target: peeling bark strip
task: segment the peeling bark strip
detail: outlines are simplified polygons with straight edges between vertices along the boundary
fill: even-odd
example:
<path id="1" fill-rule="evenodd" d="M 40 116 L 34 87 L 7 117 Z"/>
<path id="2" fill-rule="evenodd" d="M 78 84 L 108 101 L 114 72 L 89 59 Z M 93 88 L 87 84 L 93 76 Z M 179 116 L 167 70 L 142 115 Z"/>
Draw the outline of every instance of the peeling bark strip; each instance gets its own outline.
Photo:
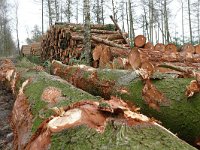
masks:
<path id="1" fill-rule="evenodd" d="M 107 99 L 109 99 L 111 95 L 116 95 L 127 101 L 132 102 L 141 108 L 142 113 L 148 116 L 152 116 L 158 120 L 162 122 L 165 127 L 170 128 L 173 132 L 178 134 L 178 136 L 192 144 L 200 137 L 200 117 L 199 119 L 200 114 L 199 110 L 200 106 L 200 97 L 198 93 L 194 96 L 190 98 L 192 100 L 188 101 L 185 95 L 186 87 L 192 79 L 190 78 L 174 78 L 169 76 L 165 79 L 157 77 L 159 80 L 152 81 L 149 87 L 153 86 L 154 90 L 151 88 L 147 88 L 154 93 L 155 98 L 147 96 L 150 100 L 142 98 L 143 82 L 139 80 L 139 76 L 130 71 L 110 70 L 100 70 L 85 66 L 70 66 L 64 65 L 56 61 L 53 61 L 51 68 L 52 73 L 61 77 L 77 87 L 82 89 L 94 95 L 99 95 Z M 143 93 L 143 97 L 148 94 L 149 91 L 147 89 L 147 94 Z M 151 105 L 152 100 L 154 101 Z M 160 111 L 156 111 L 156 109 Z"/>
<path id="2" fill-rule="evenodd" d="M 130 107 L 120 99 L 113 97 L 108 101 L 101 100 L 97 102 L 95 97 L 70 85 L 65 81 L 57 77 L 50 76 L 42 71 L 38 72 L 31 70 L 27 71 L 27 68 L 20 68 L 22 78 L 18 78 L 20 82 L 23 78 L 32 78 L 31 81 L 26 79 L 21 86 L 13 109 L 12 118 L 15 134 L 14 149 L 36 150 L 59 149 L 65 148 L 68 149 L 81 149 L 85 150 L 98 147 L 98 148 L 102 149 L 106 147 L 109 149 L 138 148 L 143 149 L 156 148 L 161 149 L 165 148 L 170 149 L 176 149 L 191 150 L 196 149 L 178 138 L 173 134 L 147 117 L 137 112 L 138 109 L 134 107 Z M 57 102 L 57 105 L 63 107 L 58 109 L 63 111 L 63 113 L 57 113 L 53 116 L 48 113 L 46 114 L 44 119 L 40 120 L 38 117 L 40 110 L 44 110 L 48 111 L 49 103 L 43 103 L 41 96 L 46 87 L 52 87 L 59 88 L 62 92 L 63 96 L 67 96 L 65 100 Z M 34 130 L 33 127 L 34 127 L 38 130 Z M 70 96 L 72 99 L 68 100 Z M 5 77 L 4 79 L 9 82 Z"/>

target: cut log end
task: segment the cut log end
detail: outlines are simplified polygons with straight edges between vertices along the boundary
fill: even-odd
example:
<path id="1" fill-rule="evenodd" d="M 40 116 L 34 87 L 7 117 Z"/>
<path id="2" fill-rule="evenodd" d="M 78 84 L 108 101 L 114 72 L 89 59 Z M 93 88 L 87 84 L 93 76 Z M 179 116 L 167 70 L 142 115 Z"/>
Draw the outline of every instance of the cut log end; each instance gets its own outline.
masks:
<path id="1" fill-rule="evenodd" d="M 195 47 L 191 44 L 187 44 L 183 45 L 183 47 L 181 48 L 181 52 L 184 53 L 189 53 L 194 54 L 195 52 Z"/>
<path id="2" fill-rule="evenodd" d="M 145 37 L 142 35 L 137 35 L 139 36 L 135 37 L 134 42 L 135 47 L 139 47 L 140 48 L 144 46 L 146 42 L 146 37 Z"/>
<path id="3" fill-rule="evenodd" d="M 139 68 L 141 65 L 141 61 L 140 54 L 138 50 L 138 48 L 133 48 L 129 54 L 128 57 L 128 61 L 134 70 Z"/>
<path id="4" fill-rule="evenodd" d="M 164 52 L 165 50 L 165 45 L 161 43 L 157 43 L 155 46 L 155 51 L 160 51 Z"/>
<path id="5" fill-rule="evenodd" d="M 177 48 L 175 44 L 169 43 L 171 44 L 166 45 L 165 50 L 168 54 L 169 53 L 177 52 Z"/>
<path id="6" fill-rule="evenodd" d="M 144 46 L 144 49 L 147 49 L 152 51 L 153 49 L 154 51 L 154 46 L 151 42 L 147 42 Z"/>

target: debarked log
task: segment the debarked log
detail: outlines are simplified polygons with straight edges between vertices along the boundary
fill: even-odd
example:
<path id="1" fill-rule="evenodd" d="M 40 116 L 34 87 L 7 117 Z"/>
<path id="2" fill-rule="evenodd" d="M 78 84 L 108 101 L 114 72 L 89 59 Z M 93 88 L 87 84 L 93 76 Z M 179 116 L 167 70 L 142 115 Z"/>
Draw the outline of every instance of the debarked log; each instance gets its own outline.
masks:
<path id="1" fill-rule="evenodd" d="M 138 74 L 134 72 L 123 70 L 96 69 L 82 65 L 78 66 L 70 66 L 64 65 L 57 61 L 53 61 L 51 68 L 51 73 L 59 76 L 66 80 L 77 87 L 82 89 L 94 95 L 104 97 L 105 99 L 109 99 L 111 95 L 119 97 L 129 102 L 132 102 L 141 108 L 141 112 L 148 116 L 153 117 L 162 122 L 165 127 L 168 128 L 175 133 L 181 138 L 195 145 L 200 137 L 200 117 L 200 94 L 196 94 L 192 97 L 188 99 L 186 95 L 185 96 L 186 87 L 190 82 L 193 78 L 178 78 L 172 75 L 163 74 L 152 77 L 156 80 L 151 80 L 151 82 L 146 82 L 146 84 L 140 79 Z"/>
<path id="2" fill-rule="evenodd" d="M 137 108 L 131 105 L 131 107 L 121 100 L 113 96 L 109 101 L 99 100 L 95 97 L 81 90 L 76 88 L 60 78 L 48 74 L 34 66 L 33 68 L 24 68 L 20 67 L 16 70 L 21 73 L 16 86 L 20 86 L 13 110 L 12 117 L 12 121 L 14 129 L 14 149 L 38 150 L 53 149 L 94 149 L 153 149 L 180 149 L 191 150 L 196 148 L 177 138 L 176 136 L 153 120 L 137 112 Z M 10 82 L 7 78 L 6 82 Z"/>

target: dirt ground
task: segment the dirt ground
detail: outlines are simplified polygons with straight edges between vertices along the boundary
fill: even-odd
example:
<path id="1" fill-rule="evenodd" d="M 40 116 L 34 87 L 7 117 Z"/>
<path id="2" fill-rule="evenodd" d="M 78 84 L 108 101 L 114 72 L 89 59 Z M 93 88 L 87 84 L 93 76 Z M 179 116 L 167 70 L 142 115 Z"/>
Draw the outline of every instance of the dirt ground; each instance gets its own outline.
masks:
<path id="1" fill-rule="evenodd" d="M 7 89 L 5 85 L 1 82 L 0 83 L 0 149 L 5 150 L 7 150 L 12 149 L 12 145 L 13 135 L 10 125 L 10 121 L 11 113 L 14 101 L 14 96 L 13 98 L 12 93 L 10 89 Z"/>
<path id="2" fill-rule="evenodd" d="M 12 149 L 13 133 L 10 126 L 10 119 L 13 106 L 14 102 L 14 98 L 10 89 L 6 88 L 5 84 L 2 82 L 0 82 L 0 150 L 10 150 Z M 0 62 L 2 59 L 3 58 L 0 58 Z"/>

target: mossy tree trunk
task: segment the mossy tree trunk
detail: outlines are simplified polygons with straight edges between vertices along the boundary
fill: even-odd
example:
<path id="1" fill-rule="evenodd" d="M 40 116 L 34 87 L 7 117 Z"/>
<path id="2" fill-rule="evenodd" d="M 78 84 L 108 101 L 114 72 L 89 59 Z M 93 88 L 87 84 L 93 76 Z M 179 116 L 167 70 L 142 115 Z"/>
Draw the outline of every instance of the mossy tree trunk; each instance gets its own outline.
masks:
<path id="1" fill-rule="evenodd" d="M 70 66 L 64 65 L 58 62 L 54 61 L 51 67 L 51 73 L 52 73 L 61 77 L 77 87 L 82 89 L 94 95 L 103 97 L 109 99 L 111 95 L 120 97 L 122 99 L 135 104 L 141 108 L 141 112 L 150 117 L 153 117 L 158 120 L 162 122 L 162 126 L 163 125 L 181 138 L 195 145 L 197 140 L 199 140 L 200 136 L 200 94 L 197 94 L 192 97 L 188 99 L 185 95 L 186 86 L 187 86 L 193 78 L 175 78 L 176 75 L 163 74 L 157 75 L 155 73 L 151 80 L 152 84 L 162 95 L 169 102 L 166 104 L 159 103 L 159 109 L 154 109 L 148 105 L 144 98 L 143 93 L 144 83 L 135 72 L 127 71 L 115 70 L 103 69 L 105 70 L 98 69 L 94 69 L 89 67 L 77 66 Z"/>

